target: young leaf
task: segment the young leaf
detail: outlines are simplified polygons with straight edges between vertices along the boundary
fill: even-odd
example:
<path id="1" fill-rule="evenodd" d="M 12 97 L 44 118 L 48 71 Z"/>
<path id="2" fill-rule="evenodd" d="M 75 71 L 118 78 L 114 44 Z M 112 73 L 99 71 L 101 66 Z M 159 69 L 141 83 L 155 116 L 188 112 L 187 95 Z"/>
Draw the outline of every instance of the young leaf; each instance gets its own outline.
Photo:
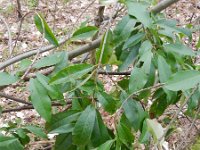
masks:
<path id="1" fill-rule="evenodd" d="M 30 82 L 30 87 L 29 87 L 31 95 L 31 101 L 33 105 L 36 110 L 41 116 L 42 117 L 48 122 L 51 120 L 51 101 L 48 95 L 46 90 L 45 89 L 40 83 L 37 79 L 31 79 Z"/>
<path id="2" fill-rule="evenodd" d="M 98 30 L 98 28 L 94 26 L 85 26 L 87 27 L 83 27 L 74 32 L 74 34 L 72 36 L 72 40 L 85 40 L 85 39 L 93 37 L 97 32 Z"/>
<path id="3" fill-rule="evenodd" d="M 132 93 L 143 88 L 146 83 L 148 78 L 147 77 L 147 76 L 143 70 L 142 68 L 134 68 L 131 73 L 131 75 L 129 83 L 129 92 Z"/>
<path id="4" fill-rule="evenodd" d="M 187 55 L 190 56 L 195 56 L 195 54 L 192 49 L 188 47 L 183 44 L 179 43 L 174 43 L 176 44 L 168 44 L 164 46 L 164 48 L 167 52 L 171 52 L 169 51 L 177 53 L 184 56 L 186 55 L 187 57 Z"/>
<path id="5" fill-rule="evenodd" d="M 164 87 L 168 89 L 174 91 L 185 90 L 195 87 L 199 82 L 200 84 L 200 72 L 195 70 L 187 70 L 185 71 L 181 71 L 176 73 L 171 77 L 169 79 L 166 83 L 166 85 Z"/>
<path id="6" fill-rule="evenodd" d="M 70 82 L 82 77 L 83 76 L 87 74 L 88 72 L 92 71 L 94 67 L 92 65 L 88 64 L 75 64 L 77 65 L 69 66 L 60 71 L 54 76 L 51 78 L 50 83 L 51 84 L 60 84 Z"/>
<path id="7" fill-rule="evenodd" d="M 8 137 L 1 135 L 0 136 L 0 149 L 3 150 L 23 150 L 24 148 L 23 147 L 17 138 L 13 137 Z"/>
<path id="8" fill-rule="evenodd" d="M 42 138 L 47 138 L 47 136 L 41 128 L 34 126 L 26 126 L 25 129 L 29 130 L 29 131 L 38 136 Z"/>
<path id="9" fill-rule="evenodd" d="M 35 24 L 38 29 L 42 35 L 44 33 L 45 38 L 52 44 L 56 46 L 57 46 L 59 45 L 57 40 L 53 33 L 49 27 L 47 23 L 43 17 L 39 14 L 36 14 L 34 17 Z"/>
<path id="10" fill-rule="evenodd" d="M 16 82 L 17 82 L 18 78 L 16 76 L 12 75 L 9 74 L 4 72 L 0 72 L 0 86 L 2 86 L 12 84 Z"/>
<path id="11" fill-rule="evenodd" d="M 126 4 L 128 8 L 128 14 L 134 16 L 146 27 L 150 27 L 152 24 L 152 18 L 151 20 L 150 15 L 148 11 L 147 10 L 148 5 L 147 7 L 145 4 L 137 2 L 129 1 L 127 1 Z"/>
<path id="12" fill-rule="evenodd" d="M 72 133 L 73 137 L 73 143 L 80 146 L 83 146 L 89 143 L 91 139 L 90 139 L 91 137 L 95 122 L 96 115 L 96 111 L 94 107 L 90 105 L 90 106 L 87 107 L 82 113 L 75 125 L 74 129 Z"/>
<path id="13" fill-rule="evenodd" d="M 117 105 L 115 104 L 117 104 L 115 99 L 113 99 L 113 97 L 104 92 L 98 92 L 97 94 L 97 98 L 98 100 L 103 106 L 105 110 L 111 113 L 114 113 L 116 111 Z"/>

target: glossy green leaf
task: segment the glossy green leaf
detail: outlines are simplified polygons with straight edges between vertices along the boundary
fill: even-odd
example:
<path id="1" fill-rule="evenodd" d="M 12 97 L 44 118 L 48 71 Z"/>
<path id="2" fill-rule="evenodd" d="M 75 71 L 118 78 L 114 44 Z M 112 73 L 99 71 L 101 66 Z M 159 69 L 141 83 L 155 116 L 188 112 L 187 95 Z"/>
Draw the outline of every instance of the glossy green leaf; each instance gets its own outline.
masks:
<path id="1" fill-rule="evenodd" d="M 5 150 L 23 150 L 24 148 L 23 147 L 17 138 L 13 137 L 8 137 L 1 135 L 0 136 L 0 149 Z"/>
<path id="2" fill-rule="evenodd" d="M 126 4 L 128 8 L 128 14 L 134 16 L 146 27 L 150 27 L 152 24 L 152 19 L 150 18 L 150 14 L 147 10 L 148 6 L 142 3 L 130 1 L 127 1 Z"/>
<path id="3" fill-rule="evenodd" d="M 158 57 L 158 68 L 159 78 L 162 83 L 164 83 L 168 80 L 172 73 L 170 67 L 164 58 L 160 55 Z"/>
<path id="4" fill-rule="evenodd" d="M 107 112 L 114 113 L 116 111 L 117 105 L 116 100 L 110 95 L 104 92 L 98 92 L 97 95 L 97 99 L 102 105 Z"/>
<path id="5" fill-rule="evenodd" d="M 131 36 L 125 43 L 122 49 L 124 50 L 133 46 L 139 43 L 144 37 L 144 33 L 138 33 L 136 34 Z"/>
<path id="6" fill-rule="evenodd" d="M 170 44 L 164 45 L 164 49 L 168 52 L 174 52 L 184 56 L 186 55 L 191 56 L 195 56 L 195 54 L 192 49 L 188 47 L 183 44 L 179 43 L 175 43 L 177 44 Z"/>
<path id="7" fill-rule="evenodd" d="M 110 140 L 106 142 L 96 149 L 99 150 L 110 150 L 112 146 L 112 145 L 114 142 L 114 140 Z"/>
<path id="8" fill-rule="evenodd" d="M 56 75 L 51 78 L 50 83 L 51 84 L 60 84 L 74 81 L 79 78 L 80 78 L 88 73 L 93 70 L 94 67 L 92 65 L 88 64 L 77 64 L 75 65 L 69 66 L 63 69 L 56 74 Z"/>
<path id="9" fill-rule="evenodd" d="M 58 52 L 56 53 L 55 53 L 46 57 L 42 58 L 36 62 L 33 66 L 33 67 L 38 69 L 41 68 L 49 66 L 52 66 L 57 64 L 61 61 L 63 53 L 64 52 Z"/>
<path id="10" fill-rule="evenodd" d="M 97 110 L 96 113 L 97 114 L 95 120 L 95 122 L 91 138 L 92 143 L 94 147 L 96 147 L 104 143 L 108 140 L 110 139 L 110 137 L 108 133 L 108 131 L 101 117 L 101 115 Z"/>
<path id="11" fill-rule="evenodd" d="M 97 33 L 98 29 L 97 27 L 93 26 L 85 26 L 87 27 L 83 27 L 74 32 L 74 34 L 72 36 L 72 40 L 84 40 L 90 38 L 91 38 Z"/>
<path id="12" fill-rule="evenodd" d="M 125 16 L 121 19 L 123 20 L 120 20 L 113 32 L 113 43 L 116 43 L 114 44 L 118 45 L 127 39 L 131 34 L 131 32 L 132 32 L 137 21 L 132 17 L 128 15 Z"/>
<path id="13" fill-rule="evenodd" d="M 90 139 L 91 137 L 95 122 L 96 115 L 96 111 L 94 107 L 90 105 L 91 106 L 89 106 L 83 111 L 75 125 L 74 129 L 72 133 L 73 137 L 73 143 L 80 146 L 83 146 L 89 143 L 91 139 Z"/>
<path id="14" fill-rule="evenodd" d="M 44 132 L 43 129 L 39 128 L 41 127 L 33 126 L 27 126 L 24 128 L 28 130 L 37 136 L 38 136 L 42 138 L 47 138 L 47 136 Z"/>
<path id="15" fill-rule="evenodd" d="M 18 81 L 18 78 L 16 76 L 8 74 L 9 73 L 4 72 L 0 72 L 0 86 L 2 86 L 12 84 Z"/>
<path id="16" fill-rule="evenodd" d="M 174 91 L 185 90 L 195 87 L 199 82 L 200 84 L 200 73 L 199 71 L 191 70 L 187 70 L 185 71 L 181 71 L 176 73 L 171 77 L 169 79 L 166 83 L 166 85 L 164 87 L 168 89 Z"/>
<path id="17" fill-rule="evenodd" d="M 148 77 L 145 73 L 143 69 L 141 68 L 136 68 L 136 67 L 132 70 L 129 83 L 129 92 L 132 93 L 137 91 L 143 88 L 147 81 Z"/>
<path id="18" fill-rule="evenodd" d="M 51 119 L 51 101 L 46 90 L 45 89 L 40 83 L 37 79 L 31 79 L 30 81 L 30 85 L 29 87 L 31 95 L 31 101 L 33 105 L 33 106 L 36 110 L 41 116 L 42 117 L 47 121 L 49 122 Z"/>
<path id="19" fill-rule="evenodd" d="M 46 128 L 47 130 L 50 134 L 59 133 L 59 134 L 72 132 L 74 127 L 75 121 L 77 121 L 77 120 L 80 115 L 80 113 L 76 111 L 66 111 L 68 112 L 63 112 L 53 115 L 51 121 L 47 123 L 46 124 Z"/>
<path id="20" fill-rule="evenodd" d="M 136 131 L 142 127 L 142 123 L 146 116 L 146 114 L 143 109 L 140 103 L 135 100 L 131 99 L 132 98 L 127 99 L 128 94 L 123 93 L 121 96 L 121 100 L 123 105 L 122 106 L 124 110 L 125 114 L 125 115 L 129 121 L 132 126 L 135 130 Z"/>
<path id="21" fill-rule="evenodd" d="M 57 46 L 59 45 L 57 40 L 53 33 L 49 27 L 47 23 L 43 17 L 39 14 L 36 14 L 34 17 L 35 24 L 36 26 L 42 35 L 44 33 L 45 38 L 49 41 L 49 43 L 53 44 L 53 45 Z"/>

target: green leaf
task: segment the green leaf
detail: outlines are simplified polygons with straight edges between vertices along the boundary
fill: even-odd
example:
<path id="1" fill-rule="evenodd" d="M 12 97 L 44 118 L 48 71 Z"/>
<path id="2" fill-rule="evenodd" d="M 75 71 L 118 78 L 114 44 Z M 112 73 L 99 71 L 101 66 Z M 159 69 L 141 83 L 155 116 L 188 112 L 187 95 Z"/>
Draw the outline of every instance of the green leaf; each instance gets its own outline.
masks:
<path id="1" fill-rule="evenodd" d="M 17 138 L 13 137 L 8 137 L 1 135 L 0 136 L 0 149 L 5 150 L 23 150 L 24 148 L 23 147 Z"/>
<path id="2" fill-rule="evenodd" d="M 164 58 L 160 55 L 158 57 L 158 68 L 159 78 L 162 83 L 164 83 L 168 80 L 172 73 L 170 67 Z"/>
<path id="3" fill-rule="evenodd" d="M 72 40 L 86 40 L 87 38 L 91 38 L 92 37 L 97 33 L 98 29 L 97 27 L 93 26 L 85 26 L 87 27 L 83 27 L 74 32 L 74 34 L 72 36 Z"/>
<path id="4" fill-rule="evenodd" d="M 53 115 L 51 121 L 47 123 L 46 124 L 46 128 L 47 130 L 50 134 L 59 133 L 59 134 L 72 132 L 74 128 L 74 122 L 77 121 L 77 120 L 80 115 L 80 113 L 76 111 L 66 111 L 68 112 L 63 112 Z"/>
<path id="5" fill-rule="evenodd" d="M 192 49 L 188 47 L 183 44 L 179 43 L 174 43 L 176 44 L 170 44 L 164 45 L 164 49 L 168 52 L 174 52 L 184 56 L 186 55 L 187 57 L 187 55 L 190 56 L 195 56 L 195 54 Z"/>
<path id="6" fill-rule="evenodd" d="M 148 78 L 147 77 L 147 76 L 142 68 L 136 68 L 136 67 L 132 70 L 129 83 L 129 92 L 132 93 L 139 90 L 143 88 L 146 83 Z"/>
<path id="7" fill-rule="evenodd" d="M 64 56 L 63 52 L 59 52 L 55 53 L 46 57 L 42 58 L 36 62 L 33 66 L 33 67 L 38 69 L 41 68 L 49 66 L 52 66 L 57 64 L 61 61 L 63 54 Z"/>
<path id="8" fill-rule="evenodd" d="M 44 18 L 39 14 L 38 14 L 34 16 L 34 19 L 36 27 L 37 27 L 41 34 L 45 33 L 44 34 L 45 38 L 52 44 L 56 46 L 60 45 L 59 44 L 56 38 L 51 30 L 48 25 Z"/>
<path id="9" fill-rule="evenodd" d="M 51 119 L 51 101 L 48 95 L 46 90 L 45 89 L 40 83 L 37 79 L 31 79 L 30 81 L 30 85 L 29 87 L 31 95 L 31 101 L 33 105 L 33 106 L 36 110 L 41 116 L 42 117 L 47 121 L 49 122 Z"/>
<path id="10" fill-rule="evenodd" d="M 50 83 L 51 84 L 59 84 L 75 81 L 75 80 L 80 78 L 88 73 L 93 70 L 94 67 L 92 65 L 88 64 L 75 64 L 77 65 L 69 66 L 67 67 L 57 73 L 56 75 L 51 78 Z"/>
<path id="11" fill-rule="evenodd" d="M 100 93 L 99 91 L 97 94 L 97 98 L 98 100 L 103 106 L 106 111 L 112 113 L 113 114 L 116 110 L 117 106 L 116 103 L 117 105 L 115 98 L 114 100 L 112 96 L 107 94 L 108 93 L 102 92 Z"/>
<path id="12" fill-rule="evenodd" d="M 125 43 L 122 49 L 123 50 L 124 50 L 133 46 L 137 44 L 143 39 L 145 34 L 143 33 L 138 33 L 134 35 L 129 38 Z"/>
<path id="13" fill-rule="evenodd" d="M 166 85 L 164 87 L 168 89 L 174 91 L 185 90 L 195 87 L 199 82 L 200 84 L 200 72 L 198 71 L 192 70 L 188 70 L 186 71 L 181 71 L 176 73 L 171 77 L 169 79 L 166 83 Z"/>
<path id="14" fill-rule="evenodd" d="M 62 100 L 64 99 L 63 94 L 56 86 L 57 85 L 50 85 L 48 84 L 49 80 L 49 79 L 48 77 L 43 75 L 43 74 L 36 73 L 37 79 L 42 85 L 43 87 L 44 85 L 44 89 L 45 87 L 47 91 L 49 96 L 53 99 L 58 100 Z"/>
<path id="15" fill-rule="evenodd" d="M 102 64 L 108 64 L 110 59 L 111 59 L 111 57 L 113 54 L 112 38 L 112 33 L 109 29 L 109 31 L 107 31 L 104 35 L 103 39 L 100 45 L 100 49 L 96 52 L 96 61 L 98 64 L 99 60 L 100 59 L 102 60 L 100 60 Z M 102 59 L 101 57 L 102 55 Z"/>
<path id="16" fill-rule="evenodd" d="M 29 131 L 38 136 L 42 138 L 47 138 L 47 136 L 42 129 L 36 126 L 26 126 L 25 129 L 29 130 Z"/>
<path id="17" fill-rule="evenodd" d="M 142 127 L 142 123 L 146 116 L 146 114 L 143 109 L 140 103 L 135 100 L 131 99 L 132 98 L 127 99 L 127 94 L 123 93 L 122 92 L 121 99 L 123 105 L 122 106 L 124 110 L 125 114 L 125 115 L 131 124 L 132 126 L 135 130 L 136 131 Z"/>
<path id="18" fill-rule="evenodd" d="M 149 132 L 153 135 L 154 141 L 156 144 L 161 137 L 162 139 L 162 137 L 164 133 L 164 128 L 160 125 L 162 124 L 158 123 L 154 118 L 154 120 L 148 119 L 146 119 L 146 121 L 148 128 Z"/>
<path id="19" fill-rule="evenodd" d="M 94 147 L 96 147 L 104 143 L 108 140 L 110 139 L 110 135 L 109 137 L 108 131 L 104 123 L 103 122 L 102 117 L 101 119 L 101 115 L 97 110 L 96 113 L 97 114 L 95 120 L 95 122 L 91 138 L 92 143 Z"/>
<path id="20" fill-rule="evenodd" d="M 150 131 L 149 133 L 147 125 L 146 120 L 144 120 L 142 130 L 142 132 L 139 138 L 139 142 L 144 144 L 148 144 L 150 140 L 151 136 Z"/>
<path id="21" fill-rule="evenodd" d="M 121 123 L 117 125 L 117 135 L 120 140 L 121 141 L 123 141 L 121 142 L 128 146 L 128 145 L 132 145 L 130 144 L 134 143 L 134 139 L 133 135 L 131 131 L 131 128 L 130 128 L 126 125 L 122 123 Z"/>
<path id="22" fill-rule="evenodd" d="M 165 35 L 174 39 L 175 39 L 175 33 L 181 33 L 187 36 L 191 39 L 192 39 L 192 33 L 189 29 L 185 28 L 177 27 L 177 21 L 175 20 L 171 20 L 161 19 L 163 20 L 159 20 L 155 23 L 161 27 L 160 30 L 158 30 L 159 33 Z"/>
<path id="23" fill-rule="evenodd" d="M 125 16 L 121 19 L 123 20 L 120 20 L 113 32 L 113 43 L 115 43 L 115 45 L 118 45 L 127 39 L 131 34 L 131 33 L 134 29 L 135 23 L 136 25 L 137 20 L 132 17 L 128 15 Z"/>
<path id="24" fill-rule="evenodd" d="M 89 106 L 84 110 L 76 123 L 76 124 L 72 133 L 73 137 L 73 143 L 80 146 L 84 146 L 90 142 L 90 140 L 94 126 L 95 122 L 96 115 L 96 111 L 93 106 L 89 105 L 91 106 Z"/>
<path id="25" fill-rule="evenodd" d="M 18 78 L 16 76 L 8 74 L 9 73 L 4 72 L 0 72 L 0 86 L 4 86 L 7 85 L 12 84 L 18 81 Z"/>
<path id="26" fill-rule="evenodd" d="M 142 3 L 130 1 L 127 1 L 126 4 L 128 8 L 128 14 L 134 16 L 146 27 L 150 27 L 152 24 L 152 19 L 150 18 L 150 14 L 147 10 L 147 8 L 148 6 Z"/>
<path id="27" fill-rule="evenodd" d="M 119 71 L 123 71 L 127 69 L 128 69 L 129 66 L 134 62 L 138 55 L 138 51 L 140 44 L 138 44 L 133 47 L 131 47 L 129 51 L 127 50 L 122 51 L 122 53 L 120 57 L 120 61 L 123 63 L 120 65 L 119 66 Z"/>
<path id="28" fill-rule="evenodd" d="M 115 140 L 110 140 L 106 142 L 96 149 L 99 150 L 110 150 L 112 145 L 113 144 Z"/>
<path id="29" fill-rule="evenodd" d="M 57 136 L 56 135 L 56 140 L 55 144 L 54 148 L 55 146 L 55 150 L 73 150 L 77 149 L 76 146 L 73 145 L 72 140 L 72 134 L 70 133 L 66 134 L 61 134 Z"/>
<path id="30" fill-rule="evenodd" d="M 147 52 L 151 51 L 152 47 L 152 45 L 150 41 L 149 40 L 145 40 L 147 41 L 142 42 L 140 49 L 139 48 L 139 53 L 140 57 Z"/>

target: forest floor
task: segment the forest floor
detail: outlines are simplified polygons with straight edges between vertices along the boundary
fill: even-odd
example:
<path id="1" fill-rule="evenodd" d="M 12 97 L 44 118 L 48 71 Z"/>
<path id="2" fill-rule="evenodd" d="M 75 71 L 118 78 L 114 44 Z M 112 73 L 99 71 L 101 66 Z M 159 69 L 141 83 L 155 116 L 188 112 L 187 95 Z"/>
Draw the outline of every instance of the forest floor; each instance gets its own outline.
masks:
<path id="1" fill-rule="evenodd" d="M 35 26 L 33 18 L 35 12 L 40 12 L 44 15 L 47 22 L 54 32 L 57 38 L 61 39 L 66 36 L 68 32 L 72 31 L 85 21 L 89 24 L 93 25 L 99 5 L 97 1 L 87 0 L 78 0 L 74 1 L 70 0 L 40 0 L 39 2 L 36 0 L 21 0 L 21 4 L 22 14 L 25 15 L 24 20 L 20 28 L 20 20 L 18 17 L 18 13 L 16 5 L 16 1 L 0 0 L 0 14 L 8 25 L 12 40 L 12 44 L 9 44 L 9 35 L 5 25 L 0 17 L 0 63 L 7 59 L 18 54 L 49 44 L 47 41 L 43 39 L 40 33 Z M 186 26 L 187 24 L 191 24 L 195 25 L 199 24 L 200 10 L 200 2 L 197 0 L 180 0 L 179 2 L 167 8 L 164 12 L 168 18 L 177 20 L 180 26 Z M 176 146 L 182 143 L 185 148 L 193 143 L 197 136 L 200 135 L 200 120 L 196 120 L 193 127 L 186 138 L 185 134 L 192 123 L 192 118 L 188 118 L 182 113 L 176 123 L 177 127 L 177 131 L 168 138 L 166 146 L 166 150 L 174 150 Z M 0 128 L 6 125 L 11 121 L 20 122 L 20 124 L 36 124 L 40 126 L 44 123 L 44 120 L 40 118 L 36 111 L 32 110 L 22 110 L 24 111 L 6 113 L 0 116 Z M 1 92 L 14 97 L 28 101 L 29 92 L 27 83 L 24 84 L 5 88 Z M 9 109 L 23 105 L 6 98 L 2 97 L 0 99 L 0 106 L 4 109 Z M 43 149 L 44 145 L 49 141 L 38 142 L 33 140 L 27 149 L 34 150 L 39 149 Z M 194 46 L 199 37 L 199 32 L 195 32 L 193 35 L 193 41 L 189 43 L 186 38 L 185 42 L 195 50 Z M 105 88 L 109 91 L 112 87 L 113 84 L 111 79 L 105 76 L 104 79 L 106 79 Z M 174 106 L 166 110 L 164 115 L 170 116 L 172 114 L 179 108 Z M 106 124 L 112 128 L 112 124 L 113 118 L 104 113 Z M 62 49 L 73 49 L 76 45 L 65 45 L 58 48 L 54 51 Z M 108 6 L 105 11 L 105 16 L 109 16 L 113 8 Z M 113 24 L 114 24 L 127 12 L 121 12 Z M 47 55 L 52 52 L 47 52 L 42 54 L 42 56 Z M 10 46 L 13 51 L 10 55 L 9 50 Z M 113 77 L 113 80 L 116 80 L 120 77 Z M 15 64 L 16 69 L 20 64 Z M 142 149 L 142 145 L 141 147 L 138 149 Z"/>

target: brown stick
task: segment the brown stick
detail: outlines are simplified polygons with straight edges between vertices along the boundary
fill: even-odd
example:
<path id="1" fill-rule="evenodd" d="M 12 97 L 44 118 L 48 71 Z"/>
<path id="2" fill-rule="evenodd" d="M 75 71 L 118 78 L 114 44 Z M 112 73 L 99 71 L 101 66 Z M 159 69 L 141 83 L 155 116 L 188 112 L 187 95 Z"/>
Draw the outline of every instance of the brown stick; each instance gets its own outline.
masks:
<path id="1" fill-rule="evenodd" d="M 69 52 L 69 58 L 71 59 L 84 53 L 86 53 L 90 51 L 94 50 L 94 49 L 99 47 L 102 37 L 100 37 L 100 38 L 92 42 L 91 43 L 81 47 L 75 50 Z M 0 64 L 0 70 L 1 70 L 10 65 L 22 60 L 23 59 L 30 57 L 36 54 L 38 50 L 39 49 L 36 49 L 18 55 L 12 58 L 7 60 L 4 62 Z M 153 13 L 157 13 L 163 10 L 172 4 L 180 0 L 165 0 L 163 1 L 154 7 L 149 11 L 152 11 Z M 40 48 L 39 48 L 40 53 L 42 53 L 51 50 L 55 48 L 56 47 L 52 45 L 44 47 Z M 67 37 L 59 42 L 59 45 L 61 45 L 65 43 L 71 37 Z"/>

